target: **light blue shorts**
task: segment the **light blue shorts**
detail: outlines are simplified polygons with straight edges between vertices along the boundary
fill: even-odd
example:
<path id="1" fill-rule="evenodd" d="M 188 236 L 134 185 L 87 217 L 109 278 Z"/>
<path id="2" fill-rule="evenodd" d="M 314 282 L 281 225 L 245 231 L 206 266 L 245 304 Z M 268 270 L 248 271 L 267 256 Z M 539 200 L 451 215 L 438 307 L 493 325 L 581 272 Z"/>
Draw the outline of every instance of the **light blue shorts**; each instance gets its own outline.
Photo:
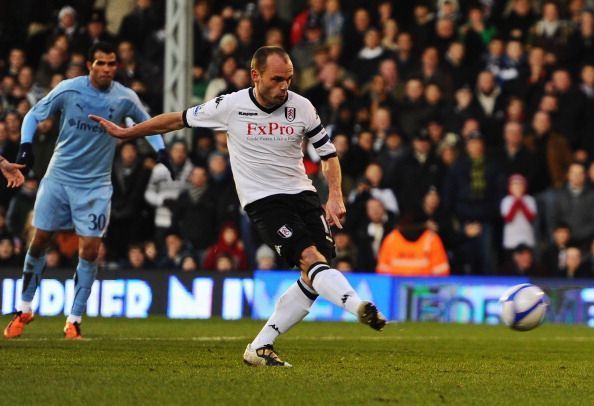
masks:
<path id="1" fill-rule="evenodd" d="M 69 230 L 73 228 L 78 236 L 93 237 L 103 237 L 108 225 L 113 189 L 111 185 L 88 188 L 64 185 L 44 177 L 40 184 L 34 208 L 33 227 L 46 231 Z"/>

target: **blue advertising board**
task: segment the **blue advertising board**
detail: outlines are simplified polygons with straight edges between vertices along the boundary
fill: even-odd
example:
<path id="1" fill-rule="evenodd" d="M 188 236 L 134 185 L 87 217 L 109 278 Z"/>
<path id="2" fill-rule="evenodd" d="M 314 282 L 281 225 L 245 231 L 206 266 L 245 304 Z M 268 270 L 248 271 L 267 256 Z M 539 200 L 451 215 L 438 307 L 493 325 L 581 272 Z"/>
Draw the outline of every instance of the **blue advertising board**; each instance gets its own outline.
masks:
<path id="1" fill-rule="evenodd" d="M 192 273 L 149 270 L 133 272 L 129 271 L 101 272 L 93 285 L 87 308 L 87 316 L 141 318 L 153 315 L 165 315 L 170 318 L 187 319 L 208 319 L 214 317 L 230 320 L 243 318 L 268 319 L 279 297 L 300 275 L 295 271 L 258 271 L 253 273 L 223 274 L 208 272 Z M 348 273 L 344 274 L 362 299 L 372 300 L 388 319 L 398 321 L 425 321 L 500 324 L 500 306 L 498 299 L 507 288 L 520 283 L 531 282 L 541 287 L 548 294 L 550 305 L 547 311 L 547 322 L 587 325 L 594 328 L 594 280 L 538 279 L 495 277 L 404 278 L 381 275 Z M 47 271 L 33 302 L 34 311 L 41 316 L 67 315 L 73 300 L 72 271 Z M 21 271 L 14 268 L 1 270 L 0 279 L 0 306 L 3 314 L 12 312 L 19 303 L 21 287 Z M 336 321 L 354 321 L 355 316 L 319 297 L 305 320 Z"/>

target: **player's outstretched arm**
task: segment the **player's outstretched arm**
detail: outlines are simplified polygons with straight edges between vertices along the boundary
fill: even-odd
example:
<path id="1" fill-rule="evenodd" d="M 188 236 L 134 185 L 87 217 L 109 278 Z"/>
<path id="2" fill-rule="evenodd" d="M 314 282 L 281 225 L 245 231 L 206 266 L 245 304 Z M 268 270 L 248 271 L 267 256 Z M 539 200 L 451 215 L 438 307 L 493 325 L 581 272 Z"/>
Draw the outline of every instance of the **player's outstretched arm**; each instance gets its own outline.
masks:
<path id="1" fill-rule="evenodd" d="M 344 203 L 341 186 L 342 181 L 340 165 L 339 161 L 337 157 L 333 157 L 322 161 L 322 170 L 328 184 L 329 192 L 329 196 L 325 208 L 326 218 L 331 225 L 334 225 L 339 228 L 342 228 L 341 220 L 343 219 L 346 213 L 346 209 Z"/>
<path id="2" fill-rule="evenodd" d="M 24 177 L 20 170 L 20 169 L 25 168 L 25 165 L 13 163 L 11 163 L 7 160 L 4 157 L 0 156 L 0 170 L 7 180 L 8 187 L 17 187 L 21 186 L 24 182 Z"/>
<path id="3" fill-rule="evenodd" d="M 184 128 L 184 125 L 181 112 L 171 112 L 158 115 L 150 119 L 131 127 L 125 128 L 118 125 L 102 117 L 90 114 L 89 118 L 99 123 L 110 135 L 120 139 L 132 139 L 157 134 L 161 134 L 177 130 Z"/>

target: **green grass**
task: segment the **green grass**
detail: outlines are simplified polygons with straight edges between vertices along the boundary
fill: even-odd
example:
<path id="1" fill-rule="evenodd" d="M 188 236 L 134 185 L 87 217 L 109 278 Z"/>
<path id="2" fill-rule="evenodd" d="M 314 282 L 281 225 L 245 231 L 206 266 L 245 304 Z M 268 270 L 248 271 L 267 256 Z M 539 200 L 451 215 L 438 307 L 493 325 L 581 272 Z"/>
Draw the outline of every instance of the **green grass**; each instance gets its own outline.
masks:
<path id="1" fill-rule="evenodd" d="M 85 319 L 83 330 L 86 340 L 68 343 L 61 338 L 62 318 L 38 318 L 20 339 L 0 341 L 0 404 L 236 404 L 424 404 L 581 404 L 594 404 L 594 329 L 578 326 L 545 325 L 531 332 L 518 333 L 499 326 L 484 326 L 418 323 L 390 325 L 381 334 L 355 323 L 302 323 L 277 341 L 276 347 L 283 358 L 292 363 L 294 368 L 250 368 L 241 363 L 244 347 L 259 330 L 263 323 L 251 321 L 178 321 L 155 318 L 144 320 L 107 319 Z"/>

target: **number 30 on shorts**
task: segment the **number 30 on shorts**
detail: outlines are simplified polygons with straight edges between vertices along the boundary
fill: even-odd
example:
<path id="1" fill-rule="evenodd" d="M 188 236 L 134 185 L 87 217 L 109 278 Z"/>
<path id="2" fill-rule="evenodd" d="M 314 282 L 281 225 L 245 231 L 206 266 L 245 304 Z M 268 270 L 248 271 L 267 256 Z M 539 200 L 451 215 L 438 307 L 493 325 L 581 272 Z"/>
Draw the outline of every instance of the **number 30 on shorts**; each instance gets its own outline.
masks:
<path id="1" fill-rule="evenodd" d="M 89 227 L 90 230 L 98 230 L 102 231 L 105 228 L 106 224 L 106 216 L 103 214 L 97 215 L 92 213 L 88 215 L 91 224 Z"/>

